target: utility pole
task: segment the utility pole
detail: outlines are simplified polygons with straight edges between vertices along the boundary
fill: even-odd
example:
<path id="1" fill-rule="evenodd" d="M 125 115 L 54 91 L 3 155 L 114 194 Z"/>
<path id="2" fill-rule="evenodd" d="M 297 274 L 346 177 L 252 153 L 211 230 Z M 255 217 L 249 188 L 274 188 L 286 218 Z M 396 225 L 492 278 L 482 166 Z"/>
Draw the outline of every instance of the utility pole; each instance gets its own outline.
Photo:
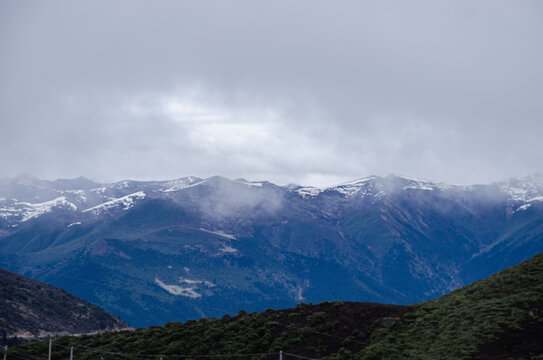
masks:
<path id="1" fill-rule="evenodd" d="M 49 349 L 48 356 L 48 360 L 51 360 L 52 343 L 52 338 L 50 335 L 49 344 Z"/>
<path id="2" fill-rule="evenodd" d="M 4 360 L 8 360 L 7 359 L 8 345 L 6 344 L 4 348 Z"/>
<path id="3" fill-rule="evenodd" d="M 70 360 L 73 360 L 73 346 L 71 346 L 70 353 Z"/>
<path id="4" fill-rule="evenodd" d="M 280 355 L 279 360 L 283 360 L 283 352 L 284 351 L 280 350 Z"/>

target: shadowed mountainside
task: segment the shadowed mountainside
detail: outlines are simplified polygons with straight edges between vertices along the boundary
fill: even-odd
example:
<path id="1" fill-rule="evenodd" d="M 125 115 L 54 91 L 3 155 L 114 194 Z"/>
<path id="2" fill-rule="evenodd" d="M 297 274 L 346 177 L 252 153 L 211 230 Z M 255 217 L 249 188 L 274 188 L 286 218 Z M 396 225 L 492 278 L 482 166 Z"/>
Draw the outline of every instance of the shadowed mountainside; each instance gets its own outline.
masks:
<path id="1" fill-rule="evenodd" d="M 364 303 L 327 302 L 316 305 L 300 304 L 294 308 L 285 310 L 270 310 L 260 313 L 239 312 L 236 316 L 174 323 L 137 330 L 78 337 L 62 337 L 54 340 L 54 359 L 68 359 L 70 346 L 74 346 L 77 360 L 95 359 L 98 354 L 107 354 L 108 359 L 139 358 L 158 358 L 169 359 L 223 356 L 227 359 L 276 359 L 280 350 L 284 350 L 286 359 L 293 358 L 291 354 L 310 358 L 347 359 L 542 359 L 543 353 L 543 253 L 532 259 L 434 300 L 417 305 L 405 306 Z M 18 359 L 33 356 L 45 357 L 48 347 L 47 342 L 35 342 L 12 349 L 11 358 Z"/>
<path id="2" fill-rule="evenodd" d="M 23 339 L 50 335 L 87 333 L 124 328 L 128 325 L 97 306 L 82 300 L 60 289 L 19 275 L 6 270 L 0 269 L 0 331 L 4 332 L 8 339 L 19 338 Z"/>

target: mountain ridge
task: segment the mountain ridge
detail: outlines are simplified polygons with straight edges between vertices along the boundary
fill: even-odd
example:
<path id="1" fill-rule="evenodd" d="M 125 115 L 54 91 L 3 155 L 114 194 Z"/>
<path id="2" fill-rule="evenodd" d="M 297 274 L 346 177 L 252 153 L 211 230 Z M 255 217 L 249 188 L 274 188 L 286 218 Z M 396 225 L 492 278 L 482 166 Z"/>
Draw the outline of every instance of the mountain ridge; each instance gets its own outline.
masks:
<path id="1" fill-rule="evenodd" d="M 206 179 L 190 177 L 175 180 L 142 182 L 124 181 L 88 189 L 52 190 L 46 186 L 29 187 L 23 197 L 41 202 L 23 204 L 18 215 L 16 201 L 5 197 L 15 186 L 0 187 L 0 228 L 0 261 L 14 263 L 12 270 L 59 286 L 107 309 L 139 326 L 202 316 L 204 306 L 235 311 L 243 307 L 251 311 L 272 307 L 289 307 L 300 301 L 320 301 L 332 298 L 408 304 L 433 298 L 519 262 L 543 250 L 543 201 L 536 200 L 543 194 L 543 183 L 539 176 L 503 183 L 467 186 L 436 185 L 405 177 L 371 177 L 304 195 L 303 187 L 283 187 L 264 181 L 231 180 L 216 176 Z M 67 275 L 105 285 L 90 287 L 66 279 Z M 131 289 L 135 295 L 115 293 L 107 287 L 119 285 Z M 59 206 L 46 207 L 43 203 L 60 197 Z M 156 315 L 144 309 L 155 308 Z M 206 288 L 205 281 L 215 286 Z M 228 304 L 226 298 L 236 299 Z"/>

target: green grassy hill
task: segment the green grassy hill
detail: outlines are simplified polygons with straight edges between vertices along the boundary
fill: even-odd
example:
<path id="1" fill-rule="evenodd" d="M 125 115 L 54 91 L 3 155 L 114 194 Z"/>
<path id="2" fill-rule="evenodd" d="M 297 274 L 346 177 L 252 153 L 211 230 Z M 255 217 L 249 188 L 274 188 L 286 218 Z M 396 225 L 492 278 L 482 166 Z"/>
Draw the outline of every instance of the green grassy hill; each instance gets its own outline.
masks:
<path id="1" fill-rule="evenodd" d="M 539 254 L 531 259 L 492 276 L 450 293 L 435 300 L 422 303 L 417 310 L 404 316 L 401 321 L 386 329 L 379 329 L 372 334 L 371 345 L 355 356 L 359 359 L 400 359 L 404 358 L 423 359 L 516 359 L 543 358 L 543 254 Z"/>
<path id="2" fill-rule="evenodd" d="M 233 317 L 226 316 L 221 319 L 204 319 L 183 323 L 169 323 L 163 326 L 89 336 L 56 338 L 53 344 L 53 359 L 69 359 L 69 347 L 74 346 L 76 359 L 161 359 L 198 358 L 202 356 L 228 355 L 229 359 L 277 359 L 279 350 L 285 351 L 284 359 L 300 356 L 309 358 L 352 359 L 543 359 L 543 258 L 543 253 L 527 261 L 437 299 L 409 307 L 382 304 L 333 302 L 315 305 L 301 304 L 291 309 L 248 314 L 243 311 Z M 9 359 L 46 358 L 48 346 L 46 342 L 35 342 L 11 349 Z"/>

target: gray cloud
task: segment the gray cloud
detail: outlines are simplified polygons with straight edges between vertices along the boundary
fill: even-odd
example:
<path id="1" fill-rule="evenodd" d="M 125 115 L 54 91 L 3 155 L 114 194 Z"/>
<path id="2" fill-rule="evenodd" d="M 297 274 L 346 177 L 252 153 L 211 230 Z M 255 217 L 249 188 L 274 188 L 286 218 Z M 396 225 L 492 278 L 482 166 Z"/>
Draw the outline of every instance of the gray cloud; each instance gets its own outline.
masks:
<path id="1" fill-rule="evenodd" d="M 543 6 L 537 1 L 358 2 L 272 1 L 114 1 L 7 1 L 0 3 L 0 151 L 2 155 L 1 177 L 26 172 L 50 178 L 84 175 L 97 180 L 169 178 L 187 175 L 208 176 L 213 175 L 309 184 L 330 183 L 373 174 L 397 173 L 459 183 L 484 182 L 542 171 L 543 153 L 541 147 L 543 103 Z"/>

